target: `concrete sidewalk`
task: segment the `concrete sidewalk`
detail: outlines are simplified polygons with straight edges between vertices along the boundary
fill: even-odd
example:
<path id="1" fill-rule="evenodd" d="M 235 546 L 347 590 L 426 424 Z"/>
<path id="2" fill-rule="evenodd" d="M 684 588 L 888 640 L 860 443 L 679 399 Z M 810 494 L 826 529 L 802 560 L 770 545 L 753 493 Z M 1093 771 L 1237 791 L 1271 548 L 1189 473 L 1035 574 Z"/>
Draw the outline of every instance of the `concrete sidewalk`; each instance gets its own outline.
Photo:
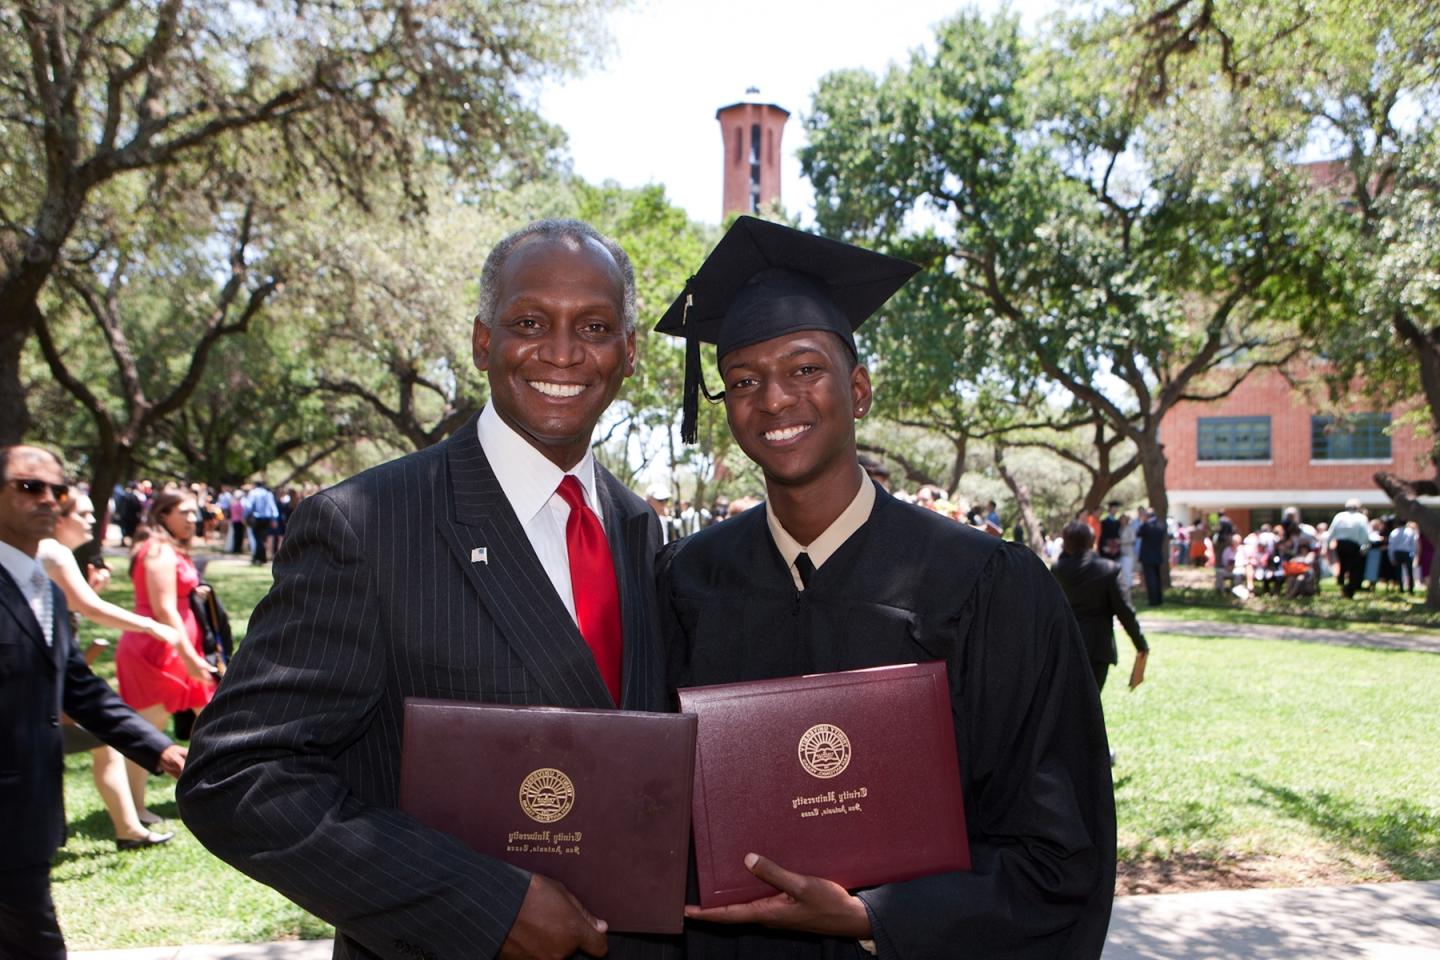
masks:
<path id="1" fill-rule="evenodd" d="M 1346 886 L 1223 891 L 1117 898 L 1103 960 L 1333 960 L 1440 960 L 1440 881 Z M 198 945 L 127 950 L 70 952 L 70 960 L 329 960 L 331 941 L 293 941 L 239 946 Z"/>
<path id="2" fill-rule="evenodd" d="M 1272 639 L 1376 649 L 1407 650 L 1440 654 L 1440 631 L 1400 633 L 1377 630 L 1357 631 L 1257 623 L 1233 623 L 1148 616 L 1141 614 L 1138 619 L 1145 633 L 1167 633 L 1201 637 L 1238 637 L 1248 639 Z"/>
<path id="3" fill-rule="evenodd" d="M 1124 897 L 1117 899 L 1103 960 L 1212 960 L 1246 958 L 1261 960 L 1330 960 L 1337 957 L 1367 960 L 1440 960 L 1440 881 L 1343 886 L 1265 889 Z"/>
<path id="4" fill-rule="evenodd" d="M 305 940 L 239 945 L 198 945 L 86 951 L 69 951 L 67 960 L 330 960 L 332 953 L 332 940 Z"/>

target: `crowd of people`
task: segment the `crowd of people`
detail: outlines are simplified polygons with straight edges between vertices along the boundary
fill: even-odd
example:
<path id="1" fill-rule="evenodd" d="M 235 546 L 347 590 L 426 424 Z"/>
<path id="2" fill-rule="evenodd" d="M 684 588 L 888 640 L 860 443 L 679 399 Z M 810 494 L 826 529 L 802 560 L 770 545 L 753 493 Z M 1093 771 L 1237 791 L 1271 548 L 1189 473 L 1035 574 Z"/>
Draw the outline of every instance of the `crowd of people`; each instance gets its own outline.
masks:
<path id="1" fill-rule="evenodd" d="M 1297 508 L 1285 508 L 1278 523 L 1262 523 L 1242 533 L 1222 509 L 1211 524 L 1209 517 L 1175 529 L 1174 563 L 1212 569 L 1216 591 L 1230 590 L 1243 597 L 1259 594 L 1283 594 L 1290 597 L 1314 595 L 1332 577 L 1343 595 L 1350 598 L 1362 590 L 1388 590 L 1413 593 L 1417 580 L 1424 582 L 1433 559 L 1433 546 L 1421 535 L 1418 524 L 1389 515 L 1372 517 L 1357 499 L 1351 499 L 1331 520 L 1311 524 L 1303 521 Z"/>
<path id="2" fill-rule="evenodd" d="M 159 493 L 184 489 L 195 499 L 196 536 L 209 546 L 234 554 L 248 553 L 254 565 L 266 563 L 274 556 L 283 541 L 288 518 L 309 490 L 291 485 L 278 492 L 272 491 L 262 477 L 253 481 L 237 485 L 222 484 L 213 489 L 206 483 L 184 484 L 170 480 L 158 488 L 149 480 L 132 481 L 117 486 L 112 496 L 110 515 L 119 531 L 121 545 L 129 546 L 151 502 Z"/>
<path id="3" fill-rule="evenodd" d="M 1297 507 L 1285 507 L 1278 523 L 1257 522 L 1252 529 L 1240 530 L 1224 509 L 1186 525 L 1172 518 L 1162 521 L 1144 505 L 1130 512 L 1113 500 L 1102 515 L 1099 510 L 1083 510 L 1073 519 L 1091 529 L 1093 552 L 1120 564 L 1120 579 L 1127 596 L 1141 573 L 1152 605 L 1163 603 L 1158 574 L 1163 560 L 1173 567 L 1199 567 L 1213 571 L 1214 588 L 1242 598 L 1270 595 L 1312 596 L 1332 577 L 1347 598 L 1360 591 L 1381 589 L 1414 593 L 1416 582 L 1425 583 L 1434 551 L 1415 524 L 1390 515 L 1373 517 L 1354 499 L 1331 521 L 1303 522 Z M 932 484 L 921 485 L 913 493 L 892 488 L 888 469 L 877 459 L 861 454 L 859 460 L 869 476 L 898 498 L 998 537 L 1006 532 L 996 502 L 971 503 Z M 696 507 L 687 499 L 673 500 L 667 486 L 654 486 L 645 497 L 662 522 L 667 542 L 696 532 L 761 503 L 761 497 L 716 498 L 711 507 Z M 1065 552 L 1063 531 L 1052 535 L 1042 527 L 1043 556 L 1052 566 Z M 1025 543 L 1025 531 L 1017 518 L 1009 531 L 1013 540 Z"/>
<path id="4" fill-rule="evenodd" d="M 995 500 L 973 504 L 961 498 L 951 496 L 944 488 L 934 484 L 922 484 L 913 493 L 893 486 L 890 472 L 879 459 L 866 454 L 858 454 L 858 460 L 866 475 L 896 499 L 963 523 L 996 537 L 1003 537 L 1004 529 Z M 648 488 L 645 498 L 660 520 L 666 542 L 687 536 L 761 504 L 763 497 L 747 495 L 732 499 L 723 495 L 716 496 L 709 506 L 694 503 L 690 498 L 674 498 L 668 485 L 656 484 Z M 1014 535 L 1015 542 L 1024 542 L 1023 533 L 1017 520 Z"/>

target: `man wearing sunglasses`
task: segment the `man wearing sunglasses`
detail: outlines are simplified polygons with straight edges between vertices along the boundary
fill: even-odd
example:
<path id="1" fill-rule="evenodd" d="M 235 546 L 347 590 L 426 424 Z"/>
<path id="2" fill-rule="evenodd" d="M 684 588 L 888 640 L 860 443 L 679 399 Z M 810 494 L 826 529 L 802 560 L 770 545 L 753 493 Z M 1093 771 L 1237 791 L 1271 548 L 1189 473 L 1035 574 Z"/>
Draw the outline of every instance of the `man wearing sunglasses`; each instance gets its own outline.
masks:
<path id="1" fill-rule="evenodd" d="M 70 495 L 61 464 L 52 453 L 32 446 L 0 447 L 0 822 L 8 826 L 8 842 L 0 845 L 0 957 L 62 959 L 66 953 L 50 893 L 49 862 L 66 837 L 62 789 L 63 751 L 59 715 L 62 710 L 103 741 L 145 768 L 179 776 L 187 752 L 154 729 L 91 672 L 75 642 L 66 613 L 64 595 L 53 586 L 34 557 L 40 541 L 53 535 L 60 507 Z"/>

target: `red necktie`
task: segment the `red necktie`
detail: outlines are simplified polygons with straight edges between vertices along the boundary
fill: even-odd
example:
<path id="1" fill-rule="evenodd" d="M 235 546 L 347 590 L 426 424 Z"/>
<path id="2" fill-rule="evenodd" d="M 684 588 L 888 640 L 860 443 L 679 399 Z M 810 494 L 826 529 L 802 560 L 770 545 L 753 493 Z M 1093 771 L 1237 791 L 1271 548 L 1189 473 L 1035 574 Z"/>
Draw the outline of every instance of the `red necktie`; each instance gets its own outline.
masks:
<path id="1" fill-rule="evenodd" d="M 620 704 L 622 632 L 618 589 L 613 562 L 603 528 L 598 518 L 585 502 L 581 485 L 574 475 L 565 475 L 557 491 L 571 508 L 565 528 L 573 597 L 578 626 L 591 650 L 603 679 L 615 703 Z"/>

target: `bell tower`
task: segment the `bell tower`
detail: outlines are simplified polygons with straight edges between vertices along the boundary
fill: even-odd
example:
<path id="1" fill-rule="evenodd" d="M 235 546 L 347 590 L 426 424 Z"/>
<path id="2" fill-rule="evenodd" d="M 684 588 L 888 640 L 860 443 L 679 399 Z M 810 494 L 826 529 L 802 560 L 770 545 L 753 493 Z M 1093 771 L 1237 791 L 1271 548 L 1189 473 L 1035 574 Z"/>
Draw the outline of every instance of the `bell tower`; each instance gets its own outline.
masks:
<path id="1" fill-rule="evenodd" d="M 723 150 L 723 218 L 735 213 L 756 213 L 763 207 L 780 199 L 780 171 L 781 139 L 789 111 L 760 99 L 758 88 L 751 86 L 746 91 L 745 99 L 717 109 L 716 115 L 721 127 Z"/>

